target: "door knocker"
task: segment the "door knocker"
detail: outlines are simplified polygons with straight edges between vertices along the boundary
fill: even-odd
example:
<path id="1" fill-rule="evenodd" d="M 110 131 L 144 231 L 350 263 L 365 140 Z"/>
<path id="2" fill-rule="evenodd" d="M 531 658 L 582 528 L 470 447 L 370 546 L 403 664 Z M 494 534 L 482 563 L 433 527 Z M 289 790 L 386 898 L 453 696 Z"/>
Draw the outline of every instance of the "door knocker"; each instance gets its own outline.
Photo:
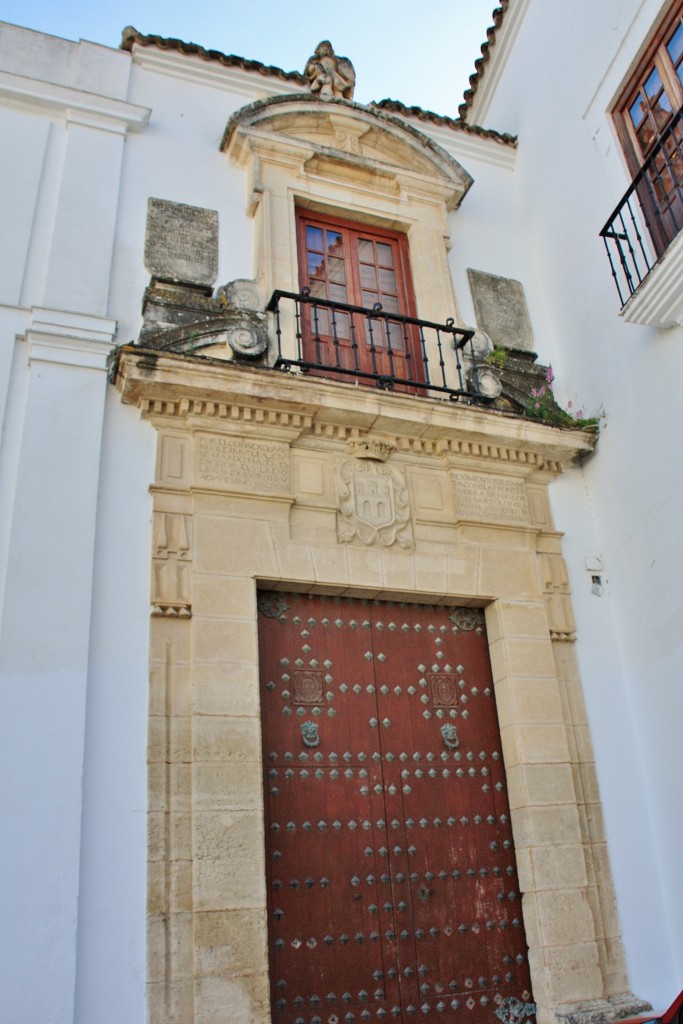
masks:
<path id="1" fill-rule="evenodd" d="M 446 747 L 451 750 L 456 749 L 459 745 L 459 740 L 457 734 L 456 726 L 451 723 L 447 723 L 441 726 L 441 733 Z"/>
<path id="2" fill-rule="evenodd" d="M 318 729 L 318 723 L 308 720 L 301 723 L 301 729 L 302 739 L 304 746 L 311 748 L 319 746 L 320 740 Z"/>

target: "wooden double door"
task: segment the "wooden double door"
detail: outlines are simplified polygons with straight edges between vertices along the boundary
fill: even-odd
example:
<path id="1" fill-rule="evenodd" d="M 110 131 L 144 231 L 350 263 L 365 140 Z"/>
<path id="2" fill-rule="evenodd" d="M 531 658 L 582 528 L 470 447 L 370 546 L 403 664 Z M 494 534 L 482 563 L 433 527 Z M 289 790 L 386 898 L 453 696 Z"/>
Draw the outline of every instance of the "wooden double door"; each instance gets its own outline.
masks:
<path id="1" fill-rule="evenodd" d="M 534 1013 L 495 703 L 482 613 L 477 610 L 387 603 L 281 593 L 260 594 L 259 617 L 266 815 L 266 848 L 272 1011 L 274 1024 L 353 1024 L 365 1021 L 441 1020 L 496 1023 L 527 1019 Z"/>

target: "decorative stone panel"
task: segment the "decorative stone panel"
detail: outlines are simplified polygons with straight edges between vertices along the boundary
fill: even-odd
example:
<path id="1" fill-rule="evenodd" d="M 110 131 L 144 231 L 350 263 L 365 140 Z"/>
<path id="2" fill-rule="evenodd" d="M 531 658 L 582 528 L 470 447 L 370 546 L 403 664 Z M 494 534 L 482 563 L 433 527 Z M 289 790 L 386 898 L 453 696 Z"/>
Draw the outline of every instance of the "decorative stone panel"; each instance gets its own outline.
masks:
<path id="1" fill-rule="evenodd" d="M 608 1020 L 633 1000 L 628 990 L 573 646 L 551 640 L 572 635 L 573 620 L 559 537 L 548 517 L 545 491 L 552 478 L 595 442 L 593 436 L 527 423 L 522 435 L 515 419 L 448 404 L 220 363 L 208 373 L 191 358 L 156 352 L 152 363 L 138 347 L 121 351 L 114 377 L 125 402 L 135 404 L 160 432 L 160 454 L 154 487 L 154 597 L 161 609 L 192 605 L 192 619 L 153 617 L 151 638 L 149 911 L 150 1013 L 154 1024 L 264 1022 L 269 1020 L 258 685 L 257 588 L 290 590 L 469 606 L 457 628 L 475 628 L 484 609 L 510 800 L 538 1022 Z M 321 690 L 320 666 L 295 666 L 294 692 L 303 714 Z M 430 672 L 429 698 L 441 711 L 457 698 L 447 670 Z M 356 489 L 356 482 L 372 483 L 371 494 Z"/>

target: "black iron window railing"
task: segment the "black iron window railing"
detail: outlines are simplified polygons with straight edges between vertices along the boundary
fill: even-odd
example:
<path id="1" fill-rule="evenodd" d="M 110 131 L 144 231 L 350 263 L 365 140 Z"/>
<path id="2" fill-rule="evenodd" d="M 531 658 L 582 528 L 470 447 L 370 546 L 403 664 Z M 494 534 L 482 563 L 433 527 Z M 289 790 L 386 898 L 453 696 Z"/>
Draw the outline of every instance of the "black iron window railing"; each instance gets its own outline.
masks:
<path id="1" fill-rule="evenodd" d="M 683 108 L 674 117 L 601 232 L 622 307 L 643 282 L 665 250 L 683 228 Z"/>
<path id="2" fill-rule="evenodd" d="M 477 401 L 483 398 L 479 390 L 477 363 L 472 339 L 475 332 L 456 327 L 452 320 L 440 324 L 386 311 L 377 303 L 372 309 L 313 297 L 305 287 L 300 294 L 278 290 L 274 291 L 266 309 L 274 314 L 277 354 L 274 368 L 284 370 L 293 368 L 335 379 L 373 383 L 380 388 L 420 394 L 442 394 L 453 400 Z"/>

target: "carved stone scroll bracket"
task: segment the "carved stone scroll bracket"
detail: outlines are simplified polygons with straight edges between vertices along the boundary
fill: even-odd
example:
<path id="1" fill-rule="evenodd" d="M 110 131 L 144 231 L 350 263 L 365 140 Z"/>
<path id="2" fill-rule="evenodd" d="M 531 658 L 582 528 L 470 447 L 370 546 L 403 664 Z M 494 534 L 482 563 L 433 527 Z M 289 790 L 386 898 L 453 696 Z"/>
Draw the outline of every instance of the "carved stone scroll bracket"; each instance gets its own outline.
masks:
<path id="1" fill-rule="evenodd" d="M 565 562 L 560 554 L 544 553 L 539 556 L 551 638 L 553 641 L 566 642 L 574 642 L 576 638 L 576 625 L 572 608 L 569 582 Z"/>
<path id="2" fill-rule="evenodd" d="M 383 464 L 367 456 L 361 459 L 348 459 L 341 465 L 337 482 L 338 507 L 337 524 L 337 536 L 340 543 L 347 543 L 357 538 L 367 545 L 389 546 L 396 543 L 405 548 L 414 547 L 414 541 L 407 484 L 404 471 L 397 467 Z"/>
<path id="3" fill-rule="evenodd" d="M 180 513 L 156 512 L 154 516 L 153 529 L 152 613 L 152 617 L 182 618 L 186 619 L 191 617 L 191 605 L 189 594 L 191 563 L 191 517 Z"/>

